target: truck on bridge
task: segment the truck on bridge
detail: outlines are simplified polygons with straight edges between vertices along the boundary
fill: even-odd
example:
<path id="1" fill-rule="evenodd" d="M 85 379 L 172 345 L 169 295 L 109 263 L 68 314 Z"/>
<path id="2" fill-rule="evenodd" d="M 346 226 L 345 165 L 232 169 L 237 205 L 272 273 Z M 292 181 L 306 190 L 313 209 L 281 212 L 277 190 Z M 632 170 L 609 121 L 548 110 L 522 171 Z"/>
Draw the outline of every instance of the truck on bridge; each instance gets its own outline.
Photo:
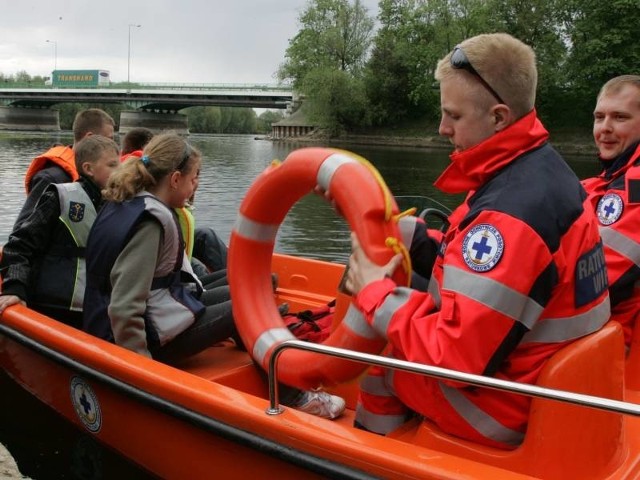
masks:
<path id="1" fill-rule="evenodd" d="M 105 70 L 54 70 L 51 77 L 45 79 L 45 85 L 57 88 L 92 88 L 110 86 L 110 76 L 109 71 Z"/>

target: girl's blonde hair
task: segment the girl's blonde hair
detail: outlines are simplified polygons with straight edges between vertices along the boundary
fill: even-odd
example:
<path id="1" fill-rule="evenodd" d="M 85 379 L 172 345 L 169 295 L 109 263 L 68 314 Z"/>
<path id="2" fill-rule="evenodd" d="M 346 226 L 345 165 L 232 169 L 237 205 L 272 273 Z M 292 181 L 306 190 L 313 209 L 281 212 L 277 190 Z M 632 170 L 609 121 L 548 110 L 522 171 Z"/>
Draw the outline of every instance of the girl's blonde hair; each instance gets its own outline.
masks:
<path id="1" fill-rule="evenodd" d="M 201 153 L 178 135 L 174 133 L 168 133 L 154 136 L 144 149 L 142 157 L 131 156 L 117 168 L 112 174 L 103 193 L 105 200 L 120 202 L 131 199 L 139 192 L 152 188 L 165 177 L 177 170 L 188 174 L 196 160 L 201 158 Z"/>
<path id="2" fill-rule="evenodd" d="M 517 119 L 530 112 L 535 106 L 537 79 L 536 57 L 532 48 L 509 34 L 503 33 L 493 33 L 491 34 L 481 34 L 463 41 L 459 46 L 463 50 L 469 61 L 480 76 L 495 90 L 514 113 Z M 441 81 L 446 78 L 463 75 L 471 79 L 469 72 L 463 69 L 456 69 L 451 64 L 452 51 L 438 62 L 435 75 L 436 80 Z"/>

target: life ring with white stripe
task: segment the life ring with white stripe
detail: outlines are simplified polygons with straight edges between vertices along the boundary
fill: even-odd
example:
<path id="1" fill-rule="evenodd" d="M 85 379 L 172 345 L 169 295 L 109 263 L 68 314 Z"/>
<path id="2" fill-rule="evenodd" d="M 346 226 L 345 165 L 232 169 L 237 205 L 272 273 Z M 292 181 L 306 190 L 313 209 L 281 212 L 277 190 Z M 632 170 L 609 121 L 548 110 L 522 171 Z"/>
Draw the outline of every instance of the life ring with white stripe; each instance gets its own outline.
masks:
<path id="1" fill-rule="evenodd" d="M 346 151 L 324 148 L 307 148 L 293 151 L 284 162 L 275 162 L 259 175 L 248 191 L 240 207 L 237 220 L 231 234 L 228 256 L 228 272 L 236 326 L 248 350 L 259 364 L 266 369 L 274 347 L 286 340 L 295 338 L 286 327 L 278 311 L 273 296 L 271 277 L 271 262 L 277 231 L 290 208 L 318 185 L 330 193 L 351 228 L 357 235 L 367 255 L 378 264 L 385 264 L 399 251 L 403 249 L 397 224 L 399 215 L 397 204 L 378 172 L 365 159 Z M 286 350 L 279 359 L 279 381 L 302 388 L 310 388 L 341 383 L 355 378 L 367 366 L 329 356 L 298 350 Z M 380 353 L 386 343 L 366 322 L 363 315 L 351 304 L 344 318 L 323 344 L 369 353 Z M 404 268 L 397 268 L 394 278 L 399 285 L 407 285 L 410 277 L 410 261 L 405 249 Z"/>

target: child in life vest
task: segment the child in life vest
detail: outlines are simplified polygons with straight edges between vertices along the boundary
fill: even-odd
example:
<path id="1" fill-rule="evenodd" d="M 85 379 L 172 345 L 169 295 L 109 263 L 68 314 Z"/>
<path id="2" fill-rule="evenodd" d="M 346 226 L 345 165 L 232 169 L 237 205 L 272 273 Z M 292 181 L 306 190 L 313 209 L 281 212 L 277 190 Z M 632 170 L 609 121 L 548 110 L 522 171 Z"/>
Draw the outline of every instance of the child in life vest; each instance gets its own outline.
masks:
<path id="1" fill-rule="evenodd" d="M 195 220 L 192 213 L 194 196 L 183 206 L 175 210 L 183 236 L 187 255 L 195 272 L 205 286 L 209 285 L 213 286 L 226 285 L 226 268 L 227 246 L 217 235 L 212 228 L 195 226 Z M 137 127 L 129 130 L 122 139 L 121 162 L 132 156 L 141 157 L 144 148 L 154 136 L 153 130 L 143 127 Z"/>
<path id="2" fill-rule="evenodd" d="M 44 191 L 29 216 L 16 225 L 3 249 L 2 262 L 3 277 L 2 294 L 0 298 L 0 313 L 8 306 L 18 303 L 27 304 L 30 308 L 77 328 L 81 326 L 85 279 L 85 265 L 84 250 L 90 229 L 102 203 L 101 189 L 105 187 L 109 177 L 118 165 L 118 146 L 113 140 L 99 135 L 90 135 L 79 141 L 74 147 L 76 168 L 80 176 L 76 182 L 49 185 Z"/>
<path id="3" fill-rule="evenodd" d="M 205 290 L 193 271 L 185 253 L 184 243 L 174 210 L 184 206 L 198 186 L 201 163 L 201 154 L 176 134 L 163 134 L 154 137 L 144 149 L 142 157 L 132 157 L 126 160 L 110 180 L 105 191 L 106 204 L 94 224 L 87 246 L 87 268 L 88 276 L 83 327 L 88 332 L 138 353 L 166 363 L 176 363 L 236 334 L 228 285 Z M 322 392 L 303 392 L 291 388 L 288 404 L 312 414 L 334 419 L 343 412 L 345 403 L 341 398 Z"/>

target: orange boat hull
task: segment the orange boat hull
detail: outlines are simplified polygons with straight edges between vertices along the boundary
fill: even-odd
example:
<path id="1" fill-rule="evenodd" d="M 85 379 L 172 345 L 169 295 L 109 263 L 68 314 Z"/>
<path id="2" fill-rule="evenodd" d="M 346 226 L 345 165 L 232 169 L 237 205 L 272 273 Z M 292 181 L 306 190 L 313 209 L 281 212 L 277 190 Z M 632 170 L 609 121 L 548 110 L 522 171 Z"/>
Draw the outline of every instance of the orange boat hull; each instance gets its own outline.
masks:
<path id="1" fill-rule="evenodd" d="M 0 322 L 0 364 L 19 384 L 70 421 L 147 470 L 163 478 L 265 478 L 265 472 L 272 478 L 423 478 L 444 479 L 483 478 L 640 478 L 640 419 L 546 400 L 534 400 L 531 428 L 522 447 L 510 453 L 473 445 L 445 434 L 428 422 L 411 422 L 386 438 L 352 428 L 357 384 L 341 385 L 336 389 L 349 403 L 345 416 L 335 421 L 325 420 L 288 408 L 280 415 L 267 415 L 268 401 L 266 383 L 247 354 L 230 345 L 213 346 L 175 369 L 77 331 L 19 305 L 6 311 Z M 624 387 L 625 364 L 618 329 L 615 325 L 583 341 L 556 362 L 546 376 L 548 386 L 639 402 L 640 391 Z M 320 305 L 334 297 L 343 266 L 277 255 L 272 264 L 280 279 L 279 301 L 288 301 L 293 311 Z M 591 368 L 576 368 L 575 359 L 596 357 Z M 602 355 L 610 367 L 606 372 L 596 372 Z M 340 299 L 338 308 L 344 308 L 345 298 Z"/>

